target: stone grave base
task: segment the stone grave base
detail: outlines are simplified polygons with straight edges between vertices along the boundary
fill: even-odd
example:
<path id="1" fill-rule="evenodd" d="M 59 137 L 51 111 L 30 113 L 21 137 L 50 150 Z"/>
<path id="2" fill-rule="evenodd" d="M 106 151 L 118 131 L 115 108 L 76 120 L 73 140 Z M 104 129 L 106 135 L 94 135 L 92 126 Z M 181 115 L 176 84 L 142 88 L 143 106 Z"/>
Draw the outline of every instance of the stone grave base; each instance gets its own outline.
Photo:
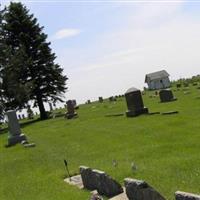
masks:
<path id="1" fill-rule="evenodd" d="M 126 114 L 127 117 L 133 117 L 143 114 L 148 114 L 148 108 L 144 107 L 144 108 L 139 110 L 133 111 L 127 111 Z"/>
<path id="2" fill-rule="evenodd" d="M 64 179 L 65 182 L 71 185 L 77 186 L 79 189 L 83 189 L 84 188 L 82 180 L 81 175 L 77 175 L 69 178 Z"/>
<path id="3" fill-rule="evenodd" d="M 26 141 L 27 140 L 25 135 L 23 134 L 19 134 L 21 135 L 12 136 L 8 137 L 8 145 L 6 146 L 11 146 L 17 144 L 17 143 L 21 143 L 22 141 Z"/>
<path id="4" fill-rule="evenodd" d="M 67 184 L 72 185 L 78 187 L 80 189 L 84 189 L 83 183 L 82 180 L 81 175 L 77 175 L 69 178 L 64 179 L 64 182 L 69 183 Z M 111 198 L 108 200 L 128 200 L 128 198 L 125 191 L 125 188 L 123 188 L 123 193 L 122 193 Z M 93 190 L 92 192 L 91 190 L 91 194 L 98 194 L 97 190 Z"/>

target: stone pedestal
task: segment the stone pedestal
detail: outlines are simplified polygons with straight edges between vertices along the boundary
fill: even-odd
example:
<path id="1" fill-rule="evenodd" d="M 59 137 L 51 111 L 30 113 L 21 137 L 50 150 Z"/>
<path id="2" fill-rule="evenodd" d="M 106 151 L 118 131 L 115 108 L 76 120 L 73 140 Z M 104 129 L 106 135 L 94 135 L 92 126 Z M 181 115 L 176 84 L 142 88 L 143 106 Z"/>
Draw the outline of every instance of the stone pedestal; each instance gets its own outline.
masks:
<path id="1" fill-rule="evenodd" d="M 8 140 L 8 146 L 11 146 L 21 142 L 21 141 L 26 140 L 26 136 L 25 135 L 21 133 L 20 126 L 18 122 L 17 115 L 16 117 L 16 112 L 12 110 L 8 111 L 7 110 L 6 116 L 7 114 L 8 122 L 9 133 Z"/>
<path id="2" fill-rule="evenodd" d="M 27 139 L 25 135 L 23 134 L 19 134 L 21 135 L 11 136 L 9 134 L 8 139 L 8 146 L 10 146 L 14 145 L 18 143 L 21 143 L 22 141 L 26 141 Z"/>
<path id="3" fill-rule="evenodd" d="M 127 178 L 124 180 L 126 191 L 126 193 L 129 200 L 165 200 L 165 198 L 153 188 L 146 183 L 145 181 L 133 179 L 129 178 Z"/>

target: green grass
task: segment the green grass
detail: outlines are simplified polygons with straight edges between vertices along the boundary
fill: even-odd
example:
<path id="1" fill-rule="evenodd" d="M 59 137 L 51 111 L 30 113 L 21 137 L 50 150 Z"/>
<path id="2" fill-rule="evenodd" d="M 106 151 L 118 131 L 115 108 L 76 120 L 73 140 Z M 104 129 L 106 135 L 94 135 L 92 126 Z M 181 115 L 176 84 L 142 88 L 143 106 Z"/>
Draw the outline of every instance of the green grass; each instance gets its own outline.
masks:
<path id="1" fill-rule="evenodd" d="M 200 147 L 200 99 L 196 98 L 200 93 L 195 87 L 190 87 L 190 94 L 185 95 L 182 90 L 174 92 L 178 100 L 170 103 L 159 103 L 159 98 L 149 98 L 150 92 L 143 96 L 145 105 L 149 108 L 150 112 L 159 111 L 163 112 L 173 110 L 178 110 L 179 114 L 169 116 L 157 115 L 149 116 L 145 115 L 134 118 L 118 117 L 105 117 L 106 114 L 118 113 L 126 111 L 126 105 L 123 98 L 119 99 L 116 103 L 105 102 L 101 104 L 96 102 L 89 105 L 82 105 L 78 111 L 80 118 L 73 120 L 67 120 L 63 118 L 57 118 L 38 122 L 24 126 L 22 130 L 27 136 L 30 142 L 35 142 L 37 147 L 26 149 L 19 145 L 9 148 L 3 147 L 7 142 L 7 134 L 0 134 L 0 199 L 5 200 L 58 200 L 88 200 L 90 195 L 88 191 L 80 190 L 73 186 L 68 185 L 62 180 L 66 175 L 63 160 L 64 158 L 68 160 L 71 174 L 77 174 L 79 165 L 85 165 L 105 171 L 122 184 L 124 178 L 129 177 L 145 180 L 168 199 L 174 199 L 174 192 L 179 190 L 196 193 L 200 193 Z M 136 172 L 131 171 L 131 162 L 134 162 L 138 168 Z M 118 166 L 113 168 L 112 161 L 114 159 L 118 161 Z"/>

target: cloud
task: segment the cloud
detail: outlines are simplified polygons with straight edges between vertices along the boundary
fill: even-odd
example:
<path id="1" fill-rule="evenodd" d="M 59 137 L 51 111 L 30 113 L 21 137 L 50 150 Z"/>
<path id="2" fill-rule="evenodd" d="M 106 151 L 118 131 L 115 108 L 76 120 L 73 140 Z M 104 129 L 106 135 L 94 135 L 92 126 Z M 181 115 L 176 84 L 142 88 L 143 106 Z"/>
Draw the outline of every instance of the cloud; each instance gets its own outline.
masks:
<path id="1" fill-rule="evenodd" d="M 58 40 L 71 37 L 75 36 L 80 34 L 81 31 L 78 29 L 69 29 L 65 28 L 67 29 L 62 29 L 56 32 L 52 37 L 53 40 Z"/>

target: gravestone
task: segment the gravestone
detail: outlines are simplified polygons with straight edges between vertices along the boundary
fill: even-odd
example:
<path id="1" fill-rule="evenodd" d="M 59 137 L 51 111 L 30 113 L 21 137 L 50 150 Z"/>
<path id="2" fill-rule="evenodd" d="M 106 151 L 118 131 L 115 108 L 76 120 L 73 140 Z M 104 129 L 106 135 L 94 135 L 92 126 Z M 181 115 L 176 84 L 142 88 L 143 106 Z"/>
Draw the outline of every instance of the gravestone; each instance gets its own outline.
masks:
<path id="1" fill-rule="evenodd" d="M 112 96 L 110 98 L 109 96 L 109 101 L 112 102 L 117 101 L 116 97 Z"/>
<path id="2" fill-rule="evenodd" d="M 174 98 L 172 91 L 168 89 L 162 89 L 164 90 L 160 90 L 159 94 L 160 98 L 160 101 L 163 102 L 168 102 L 176 100 L 176 98 Z"/>
<path id="3" fill-rule="evenodd" d="M 49 107 L 50 111 L 53 111 L 53 107 L 52 103 L 49 102 Z"/>
<path id="4" fill-rule="evenodd" d="M 143 101 L 141 93 L 141 91 L 133 87 L 129 89 L 128 89 L 126 93 L 125 94 L 126 101 L 128 109 L 127 113 L 126 111 L 126 116 L 128 117 L 132 117 L 137 116 L 141 114 L 145 114 L 148 113 L 148 108 L 144 107 Z"/>
<path id="5" fill-rule="evenodd" d="M 97 191 L 100 195 L 104 195 L 108 197 L 112 197 L 117 195 L 123 192 L 123 189 L 119 183 L 117 182 L 104 172 L 99 170 L 92 170 L 91 168 L 83 166 L 80 166 L 80 173 L 82 178 L 83 184 L 86 189 L 93 190 L 97 190 Z"/>
<path id="6" fill-rule="evenodd" d="M 21 133 L 20 126 L 18 122 L 17 115 L 16 117 L 16 112 L 13 110 L 9 110 L 8 112 L 7 110 L 6 116 L 7 114 L 8 124 L 9 131 L 8 142 L 8 146 L 10 146 L 14 145 L 23 141 L 26 141 L 27 140 L 25 135 Z"/>
<path id="7" fill-rule="evenodd" d="M 103 97 L 99 97 L 99 102 L 102 103 L 103 103 Z"/>
<path id="8" fill-rule="evenodd" d="M 175 193 L 175 199 L 178 200 L 200 200 L 200 195 L 189 193 L 178 191 L 176 192 Z"/>
<path id="9" fill-rule="evenodd" d="M 18 116 L 19 121 L 20 120 L 22 119 L 20 113 Z"/>
<path id="10" fill-rule="evenodd" d="M 33 119 L 34 118 L 33 114 L 34 115 L 32 110 L 30 106 L 31 105 L 28 105 L 27 110 L 28 119 Z"/>
<path id="11" fill-rule="evenodd" d="M 77 116 L 77 112 L 76 114 L 74 104 L 72 100 L 69 100 L 65 103 L 67 103 L 67 110 L 66 117 L 67 119 L 71 119 Z"/>
<path id="12" fill-rule="evenodd" d="M 91 101 L 89 100 L 88 99 L 87 104 L 91 104 Z"/>
<path id="13" fill-rule="evenodd" d="M 124 181 L 125 186 L 126 190 L 126 193 L 129 200 L 165 200 L 165 198 L 153 188 L 146 183 L 145 181 L 128 178 L 127 177 Z"/>

